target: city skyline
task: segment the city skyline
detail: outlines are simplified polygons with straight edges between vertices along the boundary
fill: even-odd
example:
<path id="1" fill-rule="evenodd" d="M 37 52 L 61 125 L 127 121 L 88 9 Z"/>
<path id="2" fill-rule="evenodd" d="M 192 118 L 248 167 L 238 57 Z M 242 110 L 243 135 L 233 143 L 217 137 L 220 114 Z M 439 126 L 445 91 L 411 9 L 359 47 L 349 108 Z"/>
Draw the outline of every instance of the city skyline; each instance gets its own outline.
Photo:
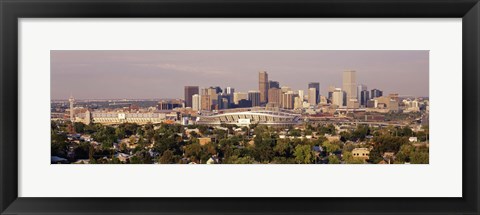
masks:
<path id="1" fill-rule="evenodd" d="M 234 88 L 236 92 L 246 92 L 259 89 L 258 75 L 260 71 L 267 71 L 269 81 L 279 81 L 281 86 L 287 86 L 294 90 L 302 90 L 307 91 L 309 82 L 318 82 L 320 86 L 320 95 L 325 96 L 329 86 L 342 87 L 342 73 L 346 70 L 353 70 L 357 72 L 356 85 L 365 84 L 369 90 L 376 88 L 382 89 L 386 93 L 398 93 L 402 96 L 428 97 L 428 51 L 51 51 L 51 100 L 68 99 L 72 94 L 77 99 L 95 99 L 184 98 L 184 86 L 198 86 L 202 88 L 211 86 L 230 87 Z"/>

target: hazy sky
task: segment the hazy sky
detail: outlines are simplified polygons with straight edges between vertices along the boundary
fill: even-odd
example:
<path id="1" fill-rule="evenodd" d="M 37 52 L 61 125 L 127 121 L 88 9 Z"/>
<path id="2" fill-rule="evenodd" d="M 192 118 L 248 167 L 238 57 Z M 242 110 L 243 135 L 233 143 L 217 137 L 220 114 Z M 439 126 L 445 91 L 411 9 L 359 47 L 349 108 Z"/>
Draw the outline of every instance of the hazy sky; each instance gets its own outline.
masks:
<path id="1" fill-rule="evenodd" d="M 185 85 L 191 85 L 203 87 L 218 86 L 224 88 L 231 85 L 237 91 L 258 90 L 258 72 L 264 70 L 268 72 L 269 80 L 279 81 L 281 86 L 289 86 L 294 90 L 301 89 L 306 90 L 308 82 L 319 82 L 321 87 L 320 95 L 326 95 L 329 84 L 342 88 L 342 71 L 349 69 L 356 70 L 357 76 L 357 84 L 366 84 L 369 90 L 376 88 L 380 89 L 387 93 L 398 93 L 399 95 L 428 96 L 429 82 L 429 51 L 424 51 L 51 51 L 51 99 L 67 99 L 71 94 L 78 99 L 108 99 L 125 98 L 129 99 L 152 98 L 183 98 Z"/>

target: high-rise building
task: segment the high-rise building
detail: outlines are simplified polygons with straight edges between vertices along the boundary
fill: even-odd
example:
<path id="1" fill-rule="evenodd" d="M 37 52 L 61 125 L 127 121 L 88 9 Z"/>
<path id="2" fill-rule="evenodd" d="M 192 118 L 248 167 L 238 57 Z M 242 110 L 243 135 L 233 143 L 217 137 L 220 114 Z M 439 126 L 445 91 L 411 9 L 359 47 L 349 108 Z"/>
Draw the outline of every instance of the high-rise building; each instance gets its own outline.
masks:
<path id="1" fill-rule="evenodd" d="M 337 105 L 339 107 L 343 107 L 344 105 L 344 95 L 345 95 L 341 88 L 335 88 L 335 90 L 332 95 L 332 104 Z"/>
<path id="2" fill-rule="evenodd" d="M 366 85 L 360 84 L 357 86 L 357 99 L 360 100 L 361 100 L 361 92 L 364 90 L 368 90 Z"/>
<path id="3" fill-rule="evenodd" d="M 208 104 L 212 107 L 216 107 L 218 104 L 218 93 L 222 92 L 220 87 L 210 87 L 208 88 L 207 89 L 207 95 L 211 96 L 209 98 L 210 104 Z M 212 108 L 208 110 L 216 109 L 218 108 Z"/>
<path id="4" fill-rule="evenodd" d="M 200 96 L 200 104 L 201 110 L 212 110 L 212 99 L 217 97 L 215 88 L 211 87 L 209 88 L 207 88 L 201 89 Z"/>
<path id="5" fill-rule="evenodd" d="M 372 89 L 371 92 L 370 96 L 371 98 L 372 99 L 383 96 L 383 92 L 381 90 L 377 89 Z"/>
<path id="6" fill-rule="evenodd" d="M 224 93 L 226 93 L 228 95 L 233 94 L 235 91 L 235 89 L 231 87 L 226 87 L 224 91 Z"/>
<path id="7" fill-rule="evenodd" d="M 286 93 L 290 91 L 292 91 L 291 87 L 287 86 L 282 86 L 281 89 L 282 93 Z"/>
<path id="8" fill-rule="evenodd" d="M 71 97 L 70 95 L 69 101 L 70 107 L 69 112 L 70 110 L 70 121 L 73 122 L 74 122 L 75 118 L 74 117 L 74 106 L 75 100 L 72 95 Z"/>
<path id="9" fill-rule="evenodd" d="M 268 95 L 268 74 L 266 71 L 262 71 L 260 72 L 259 73 L 259 84 L 260 102 L 261 104 L 267 103 Z M 256 106 L 253 103 L 252 101 L 252 106 Z"/>
<path id="10" fill-rule="evenodd" d="M 233 100 L 234 104 L 238 105 L 240 100 L 248 100 L 248 94 L 243 92 L 234 92 L 233 95 Z"/>
<path id="11" fill-rule="evenodd" d="M 353 100 L 357 99 L 357 92 L 356 75 L 356 71 L 352 70 L 348 70 L 343 72 L 343 90 L 344 90 L 346 94 L 346 99 L 348 105 L 351 99 L 353 103 Z"/>
<path id="12" fill-rule="evenodd" d="M 318 104 L 327 104 L 328 102 L 326 97 L 324 96 L 320 96 L 320 103 Z"/>
<path id="13" fill-rule="evenodd" d="M 227 109 L 229 108 L 230 100 L 230 96 L 228 94 L 224 93 L 221 93 L 217 95 L 218 107 L 218 109 Z"/>
<path id="14" fill-rule="evenodd" d="M 360 105 L 364 107 L 367 107 L 367 104 L 370 99 L 369 92 L 369 91 L 365 89 L 360 92 Z"/>
<path id="15" fill-rule="evenodd" d="M 294 99 L 294 109 L 302 109 L 303 107 L 303 98 L 302 98 L 299 96 L 301 95 L 297 96 Z"/>
<path id="16" fill-rule="evenodd" d="M 194 111 L 198 111 L 201 110 L 201 96 L 198 94 L 194 94 L 192 97 L 192 108 Z"/>
<path id="17" fill-rule="evenodd" d="M 281 96 L 282 94 L 281 89 L 277 88 L 270 88 L 268 91 L 268 104 L 270 104 L 277 107 L 280 106 L 281 102 Z"/>
<path id="18" fill-rule="evenodd" d="M 332 101 L 333 93 L 335 90 L 335 86 L 330 85 L 328 88 L 328 93 L 327 98 L 331 103 Z"/>
<path id="19" fill-rule="evenodd" d="M 300 98 L 302 102 L 302 104 L 305 96 L 304 90 L 298 90 L 298 92 L 297 93 L 299 98 Z"/>
<path id="20" fill-rule="evenodd" d="M 281 107 L 285 109 L 293 109 L 294 107 L 294 99 L 296 96 L 295 94 L 291 93 L 284 93 L 286 94 L 282 94 L 282 96 Z"/>
<path id="21" fill-rule="evenodd" d="M 184 89 L 184 95 L 185 103 L 185 107 L 192 107 L 192 96 L 195 94 L 199 94 L 199 87 L 197 86 L 185 86 Z"/>
<path id="22" fill-rule="evenodd" d="M 269 82 L 269 88 L 280 88 L 280 85 L 278 81 L 272 81 L 274 80 L 270 81 Z"/>
<path id="23" fill-rule="evenodd" d="M 234 97 L 233 99 L 234 95 L 235 89 L 231 87 L 226 87 L 224 92 L 228 97 L 228 101 L 230 104 L 233 103 L 234 99 Z"/>
<path id="24" fill-rule="evenodd" d="M 260 106 L 261 104 L 260 100 L 261 96 L 261 93 L 258 91 L 249 91 L 248 94 L 248 100 L 251 101 L 252 105 L 252 107 Z"/>
<path id="25" fill-rule="evenodd" d="M 318 104 L 320 101 L 320 84 L 317 82 L 310 82 L 308 85 L 308 89 L 313 88 L 317 89 L 316 90 L 315 96 L 316 100 L 315 104 Z"/>
<path id="26" fill-rule="evenodd" d="M 317 105 L 317 92 L 316 88 L 309 88 L 308 91 L 308 102 L 311 103 L 309 104 L 314 106 Z"/>
<path id="27" fill-rule="evenodd" d="M 218 108 L 221 109 L 228 109 L 229 107 L 229 102 L 228 98 L 223 97 L 223 98 L 220 99 L 220 97 L 218 101 L 219 101 Z"/>
<path id="28" fill-rule="evenodd" d="M 208 110 L 206 111 L 212 110 L 212 103 L 211 96 L 207 94 L 202 94 L 200 97 L 200 102 L 201 100 L 200 104 L 201 110 Z"/>

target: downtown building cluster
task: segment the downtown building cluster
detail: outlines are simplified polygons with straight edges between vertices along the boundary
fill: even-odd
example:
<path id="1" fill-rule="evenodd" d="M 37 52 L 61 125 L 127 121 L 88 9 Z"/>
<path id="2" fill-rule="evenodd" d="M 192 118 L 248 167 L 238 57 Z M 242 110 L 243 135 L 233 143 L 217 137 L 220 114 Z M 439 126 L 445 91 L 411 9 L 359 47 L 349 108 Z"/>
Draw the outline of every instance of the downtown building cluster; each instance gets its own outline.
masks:
<path id="1" fill-rule="evenodd" d="M 320 82 L 312 82 L 308 83 L 307 91 L 301 90 L 293 90 L 287 86 L 281 86 L 279 81 L 269 80 L 269 74 L 265 71 L 258 72 L 258 90 L 250 90 L 246 92 L 236 92 L 234 87 L 227 87 L 224 89 L 218 86 L 213 86 L 205 88 L 201 88 L 198 86 L 185 86 L 184 107 L 191 108 L 196 111 L 210 111 L 235 108 L 262 107 L 275 107 L 290 110 L 298 110 L 314 108 L 318 105 L 327 105 L 336 108 L 345 108 L 349 109 L 370 108 L 387 109 L 393 111 L 398 111 L 398 94 L 391 94 L 387 96 L 383 96 L 383 92 L 378 89 L 368 90 L 367 86 L 361 84 L 357 84 L 356 77 L 356 71 L 351 70 L 343 71 L 343 84 L 342 88 L 330 86 L 325 97 L 320 94 Z"/>

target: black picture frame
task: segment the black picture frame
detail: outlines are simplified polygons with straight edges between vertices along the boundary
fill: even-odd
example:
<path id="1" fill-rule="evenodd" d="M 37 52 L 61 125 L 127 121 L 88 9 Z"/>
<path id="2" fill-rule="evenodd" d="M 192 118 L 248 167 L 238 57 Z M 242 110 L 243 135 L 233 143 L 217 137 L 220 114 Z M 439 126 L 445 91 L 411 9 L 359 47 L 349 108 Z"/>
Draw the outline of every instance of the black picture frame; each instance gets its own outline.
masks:
<path id="1" fill-rule="evenodd" d="M 479 157 L 480 153 L 478 145 L 479 121 L 479 99 L 480 5 L 477 0 L 345 0 L 217 0 L 120 0 L 116 1 L 68 0 L 0 0 L 1 30 L 0 115 L 0 193 L 0 210 L 2 214 L 199 214 L 432 214 L 479 214 Z M 18 18 L 55 18 L 59 17 L 122 18 L 137 17 L 213 17 L 217 18 L 236 17 L 277 18 L 316 17 L 375 18 L 395 17 L 402 18 L 444 18 L 455 17 L 462 18 L 463 49 L 462 98 L 463 103 L 462 168 L 463 198 L 18 198 L 18 92 Z"/>

